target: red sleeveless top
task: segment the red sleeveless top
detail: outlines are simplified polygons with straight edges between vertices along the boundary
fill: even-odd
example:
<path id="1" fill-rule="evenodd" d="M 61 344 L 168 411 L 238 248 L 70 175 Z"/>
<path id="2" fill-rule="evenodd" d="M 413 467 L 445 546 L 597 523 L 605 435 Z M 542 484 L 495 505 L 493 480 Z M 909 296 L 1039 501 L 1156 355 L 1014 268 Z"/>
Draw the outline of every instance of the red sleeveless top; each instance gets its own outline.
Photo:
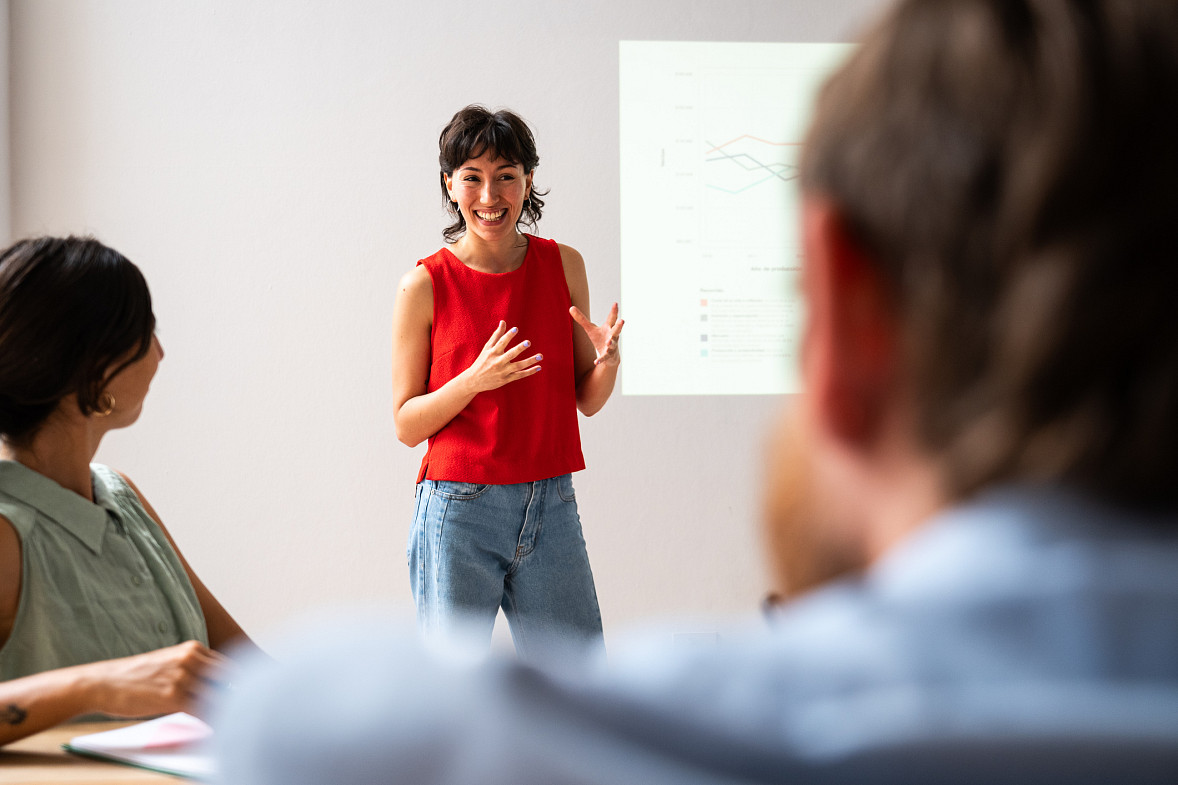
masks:
<path id="1" fill-rule="evenodd" d="M 428 391 L 435 391 L 470 366 L 502 320 L 519 330 L 511 345 L 528 339 L 532 346 L 521 355 L 543 354 L 542 371 L 494 390 L 480 392 L 460 413 L 429 439 L 417 482 L 425 478 L 491 484 L 510 484 L 545 479 L 584 469 L 576 409 L 572 330 L 576 327 L 569 313 L 571 302 L 558 247 L 555 241 L 529 236 L 524 262 L 516 270 L 499 275 L 471 270 L 446 248 L 417 263 L 425 266 L 433 284 L 433 320 Z"/>

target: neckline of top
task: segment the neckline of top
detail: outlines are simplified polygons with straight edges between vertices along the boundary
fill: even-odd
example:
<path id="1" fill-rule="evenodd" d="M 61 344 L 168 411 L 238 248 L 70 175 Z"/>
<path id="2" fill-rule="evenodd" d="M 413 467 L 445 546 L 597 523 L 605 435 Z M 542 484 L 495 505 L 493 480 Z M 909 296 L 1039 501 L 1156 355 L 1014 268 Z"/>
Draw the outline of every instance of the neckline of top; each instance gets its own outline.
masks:
<path id="1" fill-rule="evenodd" d="M 513 269 L 497 273 L 480 270 L 470 266 L 460 258 L 448 247 L 443 247 L 443 251 L 453 260 L 462 265 L 463 268 L 475 274 L 496 277 L 508 276 L 519 272 L 525 268 L 528 260 L 533 253 L 534 247 L 531 236 L 525 233 L 521 235 L 525 238 L 526 246 L 525 253 L 518 266 Z"/>

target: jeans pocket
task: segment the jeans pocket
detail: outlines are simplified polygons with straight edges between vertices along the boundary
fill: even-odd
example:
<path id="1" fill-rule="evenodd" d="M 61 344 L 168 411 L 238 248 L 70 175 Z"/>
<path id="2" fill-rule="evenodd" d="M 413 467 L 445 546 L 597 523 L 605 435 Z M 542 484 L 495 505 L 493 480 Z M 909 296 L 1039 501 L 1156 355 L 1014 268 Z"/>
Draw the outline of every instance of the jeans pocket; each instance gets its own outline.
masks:
<path id="1" fill-rule="evenodd" d="M 443 481 L 434 481 L 433 493 L 448 499 L 457 500 L 468 500 L 477 498 L 487 491 L 490 485 L 455 481 Z"/>
<path id="2" fill-rule="evenodd" d="M 575 493 L 571 474 L 567 474 L 556 478 L 558 491 L 560 498 L 566 502 L 575 502 Z"/>
<path id="3" fill-rule="evenodd" d="M 406 557 L 407 563 L 411 563 L 415 539 L 418 533 L 422 515 L 421 505 L 424 496 L 422 484 L 418 483 L 415 487 L 415 506 L 413 519 L 408 534 L 406 548 Z"/>

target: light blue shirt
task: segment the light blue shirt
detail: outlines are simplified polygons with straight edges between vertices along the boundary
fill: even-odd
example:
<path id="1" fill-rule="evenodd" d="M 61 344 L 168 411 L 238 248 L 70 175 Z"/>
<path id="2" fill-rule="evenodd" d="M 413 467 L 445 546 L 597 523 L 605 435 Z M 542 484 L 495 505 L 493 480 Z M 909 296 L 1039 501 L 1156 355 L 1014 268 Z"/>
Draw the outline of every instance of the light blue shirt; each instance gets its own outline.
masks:
<path id="1" fill-rule="evenodd" d="M 225 706 L 218 732 L 225 782 L 237 785 L 386 782 L 427 783 L 635 783 L 678 784 L 782 781 L 808 773 L 807 767 L 890 746 L 969 739 L 1144 739 L 1178 751 L 1178 520 L 1136 515 L 1057 490 L 1005 489 L 936 517 L 861 577 L 831 585 L 785 607 L 770 620 L 733 628 L 712 647 L 677 647 L 668 629 L 613 648 L 608 660 L 537 667 L 499 659 L 467 667 L 424 653 L 408 635 L 368 630 L 316 630 L 301 652 L 275 668 L 257 668 Z M 1164 777 L 1178 777 L 1178 755 L 1171 752 Z"/>

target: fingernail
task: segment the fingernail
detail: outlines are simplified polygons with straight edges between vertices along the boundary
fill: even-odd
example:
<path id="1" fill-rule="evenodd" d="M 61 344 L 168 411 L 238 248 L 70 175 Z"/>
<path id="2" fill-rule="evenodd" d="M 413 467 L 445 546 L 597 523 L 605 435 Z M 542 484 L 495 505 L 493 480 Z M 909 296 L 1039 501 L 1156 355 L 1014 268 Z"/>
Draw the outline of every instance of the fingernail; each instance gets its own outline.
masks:
<path id="1" fill-rule="evenodd" d="M 537 354 L 535 358 L 537 362 L 538 361 L 543 360 L 543 355 L 541 354 Z"/>
<path id="2" fill-rule="evenodd" d="M 530 341 L 525 340 L 522 345 L 526 348 L 531 346 Z"/>
<path id="3" fill-rule="evenodd" d="M 518 332 L 518 328 L 516 327 L 510 328 L 509 333 L 515 334 L 514 333 Z"/>

